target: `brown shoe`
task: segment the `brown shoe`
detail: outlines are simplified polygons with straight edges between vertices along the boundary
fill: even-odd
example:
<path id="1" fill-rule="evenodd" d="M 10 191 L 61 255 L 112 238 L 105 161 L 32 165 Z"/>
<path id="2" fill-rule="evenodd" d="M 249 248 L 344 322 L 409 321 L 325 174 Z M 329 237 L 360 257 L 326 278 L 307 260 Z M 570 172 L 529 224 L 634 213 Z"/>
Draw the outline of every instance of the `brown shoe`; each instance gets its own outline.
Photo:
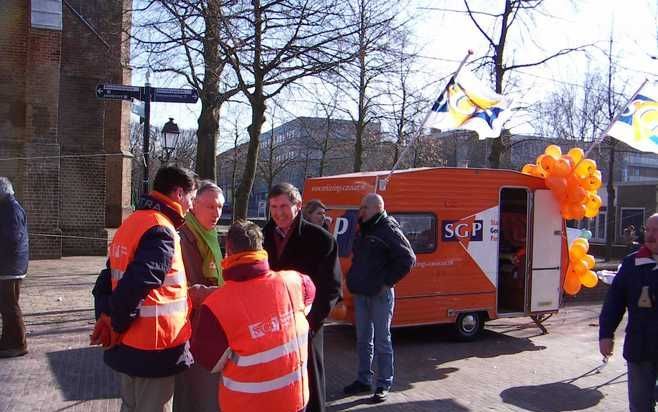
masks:
<path id="1" fill-rule="evenodd" d="M 22 356 L 28 353 L 27 349 L 25 348 L 18 348 L 16 349 L 8 349 L 0 350 L 0 358 L 9 358 Z"/>

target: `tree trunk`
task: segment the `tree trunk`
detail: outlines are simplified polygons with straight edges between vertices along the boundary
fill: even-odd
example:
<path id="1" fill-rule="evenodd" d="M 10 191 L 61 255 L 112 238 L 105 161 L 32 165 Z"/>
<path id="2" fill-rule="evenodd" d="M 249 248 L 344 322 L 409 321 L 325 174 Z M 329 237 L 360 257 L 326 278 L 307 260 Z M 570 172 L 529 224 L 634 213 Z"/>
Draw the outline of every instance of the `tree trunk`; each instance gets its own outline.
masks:
<path id="1" fill-rule="evenodd" d="M 235 219 L 243 219 L 247 218 L 248 204 L 256 173 L 257 160 L 259 151 L 260 137 L 262 126 L 265 120 L 264 115 L 266 109 L 264 97 L 254 97 L 251 102 L 252 112 L 252 119 L 251 124 L 248 128 L 248 132 L 250 137 L 243 176 L 239 186 L 234 209 L 234 215 Z"/>
<path id="2" fill-rule="evenodd" d="M 203 89 L 200 94 L 202 108 L 198 119 L 196 165 L 196 172 L 200 178 L 216 180 L 216 149 L 218 136 L 220 109 L 223 102 L 218 96 L 220 78 L 224 65 L 219 53 L 219 40 L 220 0 L 208 0 L 207 5 L 207 12 L 204 16 L 206 30 L 203 40 L 204 70 Z"/>
<path id="3" fill-rule="evenodd" d="M 606 248 L 605 259 L 608 261 L 613 258 L 613 246 L 616 233 L 615 228 L 616 218 L 615 201 L 614 178 L 615 156 L 615 152 L 616 140 L 609 138 L 610 142 L 609 165 L 608 163 L 609 170 L 608 174 L 607 191 L 608 197 L 607 201 L 606 240 Z"/>
<path id="4" fill-rule="evenodd" d="M 219 128 L 219 122 L 220 104 L 217 104 L 215 97 L 211 97 L 210 101 L 206 98 L 201 97 L 202 106 L 198 120 L 196 162 L 196 172 L 199 178 L 216 180 L 216 151 Z"/>

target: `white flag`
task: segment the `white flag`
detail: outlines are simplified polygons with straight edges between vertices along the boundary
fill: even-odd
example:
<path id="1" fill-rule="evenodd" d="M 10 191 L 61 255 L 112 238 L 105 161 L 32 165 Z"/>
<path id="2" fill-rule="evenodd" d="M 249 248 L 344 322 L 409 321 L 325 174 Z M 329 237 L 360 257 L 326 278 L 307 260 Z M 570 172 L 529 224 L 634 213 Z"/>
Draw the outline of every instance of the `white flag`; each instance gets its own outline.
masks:
<path id="1" fill-rule="evenodd" d="M 451 82 L 444 93 L 435 102 L 423 127 L 445 130 L 466 129 L 475 131 L 481 139 L 500 137 L 503 125 L 510 117 L 512 113 L 510 109 L 511 103 L 506 97 L 495 92 L 485 85 L 471 72 L 467 70 L 461 70 L 456 79 Z"/>
<path id="2" fill-rule="evenodd" d="M 658 88 L 655 83 L 651 83 L 644 86 L 638 93 L 618 119 L 610 128 L 608 135 L 617 139 L 640 151 L 658 153 Z"/>

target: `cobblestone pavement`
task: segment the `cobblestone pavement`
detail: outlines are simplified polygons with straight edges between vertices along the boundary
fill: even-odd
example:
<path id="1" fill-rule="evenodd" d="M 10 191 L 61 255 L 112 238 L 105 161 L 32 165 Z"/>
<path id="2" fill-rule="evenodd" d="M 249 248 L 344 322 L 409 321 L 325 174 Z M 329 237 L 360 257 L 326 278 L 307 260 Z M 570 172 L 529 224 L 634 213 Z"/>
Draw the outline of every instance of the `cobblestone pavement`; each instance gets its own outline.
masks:
<path id="1" fill-rule="evenodd" d="M 373 406 L 366 397 L 342 397 L 342 387 L 354 379 L 356 367 L 353 329 L 335 324 L 326 328 L 325 339 L 327 390 L 331 411 L 363 410 L 392 411 L 538 411 L 547 412 L 570 411 L 622 411 L 627 409 L 625 363 L 619 354 L 599 373 L 593 371 L 602 363 L 597 348 L 597 318 L 600 304 L 580 304 L 572 302 L 545 323 L 550 333 L 542 336 L 528 319 L 502 319 L 488 323 L 483 337 L 474 343 L 458 343 L 451 340 L 446 327 L 423 327 L 395 330 L 393 336 L 396 355 L 396 380 L 388 402 Z M 28 331 L 29 354 L 20 358 L 0 360 L 0 412 L 48 411 L 119 411 L 117 381 L 112 373 L 102 362 L 101 349 L 88 347 L 88 336 L 93 323 L 91 291 L 97 273 L 104 263 L 104 257 L 71 257 L 58 260 L 30 262 L 30 275 L 23 284 L 21 300 Z"/>

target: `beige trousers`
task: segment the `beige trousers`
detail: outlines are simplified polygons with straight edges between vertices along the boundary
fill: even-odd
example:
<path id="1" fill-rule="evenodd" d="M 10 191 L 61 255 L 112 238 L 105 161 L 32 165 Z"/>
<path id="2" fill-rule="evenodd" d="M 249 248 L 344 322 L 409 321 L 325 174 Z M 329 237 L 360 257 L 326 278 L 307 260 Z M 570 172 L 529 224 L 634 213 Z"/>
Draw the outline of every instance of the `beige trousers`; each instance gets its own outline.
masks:
<path id="1" fill-rule="evenodd" d="M 121 389 L 120 392 L 122 400 L 121 412 L 172 412 L 175 376 L 171 376 L 162 378 L 147 378 L 133 377 L 119 372 Z"/>

